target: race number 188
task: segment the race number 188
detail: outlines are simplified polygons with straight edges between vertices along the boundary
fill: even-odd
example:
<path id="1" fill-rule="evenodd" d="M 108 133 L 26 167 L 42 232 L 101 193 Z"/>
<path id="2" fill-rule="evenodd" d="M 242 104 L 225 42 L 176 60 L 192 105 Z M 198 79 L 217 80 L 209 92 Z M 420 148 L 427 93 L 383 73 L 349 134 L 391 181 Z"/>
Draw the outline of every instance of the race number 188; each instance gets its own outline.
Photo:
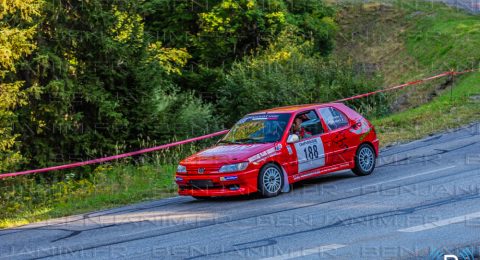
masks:
<path id="1" fill-rule="evenodd" d="M 320 167 L 324 166 L 325 162 L 324 148 L 323 143 L 320 137 L 315 138 L 307 140 L 296 143 L 295 146 L 298 162 L 298 168 L 299 172 L 301 172 Z"/>
<path id="2" fill-rule="evenodd" d="M 305 158 L 308 160 L 312 160 L 315 159 L 319 157 L 318 149 L 316 145 L 312 145 L 307 147 L 304 149 Z"/>

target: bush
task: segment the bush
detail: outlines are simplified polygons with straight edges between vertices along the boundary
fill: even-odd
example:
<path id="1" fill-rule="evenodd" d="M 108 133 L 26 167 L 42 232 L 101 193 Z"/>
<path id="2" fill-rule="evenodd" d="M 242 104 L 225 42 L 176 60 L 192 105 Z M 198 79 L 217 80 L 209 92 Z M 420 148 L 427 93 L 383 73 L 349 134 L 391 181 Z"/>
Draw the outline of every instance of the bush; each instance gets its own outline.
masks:
<path id="1" fill-rule="evenodd" d="M 288 105 L 315 103 L 323 103 L 374 90 L 380 83 L 380 78 L 374 77 L 369 79 L 361 75 L 357 75 L 348 65 L 339 63 L 331 59 L 319 56 L 316 52 L 312 41 L 305 41 L 296 35 L 295 29 L 291 28 L 281 35 L 278 42 L 273 44 L 260 55 L 246 58 L 239 62 L 234 63 L 232 69 L 226 74 L 224 86 L 220 89 L 221 97 L 219 105 L 221 113 L 227 115 L 226 122 L 230 124 L 238 120 L 240 116 L 250 112 L 273 107 Z M 380 102 L 383 97 L 374 97 L 372 98 L 350 103 L 358 109 L 368 112 L 378 112 L 387 108 L 385 102 Z M 382 107 L 378 108 L 379 103 Z"/>

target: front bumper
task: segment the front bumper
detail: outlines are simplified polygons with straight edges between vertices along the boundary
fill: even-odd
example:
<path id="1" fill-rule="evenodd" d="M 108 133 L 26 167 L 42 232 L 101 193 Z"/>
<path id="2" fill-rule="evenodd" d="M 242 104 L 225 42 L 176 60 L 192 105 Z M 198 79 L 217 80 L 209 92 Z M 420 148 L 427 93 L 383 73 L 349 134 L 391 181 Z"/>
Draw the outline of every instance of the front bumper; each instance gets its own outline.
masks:
<path id="1" fill-rule="evenodd" d="M 233 173 L 220 174 L 190 175 L 185 175 L 178 173 L 176 175 L 176 182 L 178 186 L 178 194 L 184 196 L 233 196 L 251 194 L 249 193 L 257 192 L 258 169 L 254 169 Z"/>

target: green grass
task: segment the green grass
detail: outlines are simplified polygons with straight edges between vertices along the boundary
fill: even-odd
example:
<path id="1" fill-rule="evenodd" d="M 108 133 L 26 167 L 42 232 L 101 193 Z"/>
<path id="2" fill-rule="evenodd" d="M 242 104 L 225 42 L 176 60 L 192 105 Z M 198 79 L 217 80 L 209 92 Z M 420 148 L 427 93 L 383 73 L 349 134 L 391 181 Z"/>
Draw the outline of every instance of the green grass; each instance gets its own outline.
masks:
<path id="1" fill-rule="evenodd" d="M 442 95 L 430 102 L 421 106 L 385 117 L 373 120 L 372 122 L 376 127 L 382 146 L 418 139 L 437 132 L 459 127 L 466 124 L 480 120 L 480 73 L 476 73 L 460 78 L 453 88 L 451 92 L 446 91 Z"/>
<path id="2" fill-rule="evenodd" d="M 77 214 L 102 209 L 106 209 L 143 201 L 172 196 L 176 193 L 176 186 L 173 181 L 175 166 L 169 165 L 145 164 L 141 166 L 127 165 L 119 165 L 106 165 L 100 166 L 86 178 L 78 180 L 68 173 L 66 180 L 58 181 L 35 180 L 30 177 L 20 177 L 13 179 L 3 180 L 3 186 L 1 190 L 0 201 L 0 228 L 7 228 L 53 218 Z"/>
<path id="3" fill-rule="evenodd" d="M 444 5 L 420 2 L 413 3 L 408 1 L 396 6 L 405 13 L 409 22 L 408 28 L 402 36 L 406 47 L 406 54 L 418 64 L 415 68 L 425 74 L 450 70 L 463 70 L 467 68 L 478 68 L 480 59 L 480 49 L 477 45 L 480 41 L 480 16 L 474 16 L 448 7 Z M 381 142 L 385 145 L 417 139 L 434 133 L 457 127 L 480 120 L 480 101 L 470 97 L 480 95 L 480 73 L 476 72 L 462 76 L 451 86 L 440 92 L 440 96 L 423 104 L 416 103 L 415 107 L 374 121 L 374 123 L 379 129 Z M 413 78 L 418 72 L 413 70 L 407 74 Z M 426 89 L 432 89 L 432 85 L 427 85 Z"/>
<path id="4" fill-rule="evenodd" d="M 385 86 L 411 81 L 450 70 L 463 70 L 469 68 L 479 68 L 480 56 L 480 16 L 475 16 L 439 3 L 406 0 L 408 1 L 393 1 L 380 3 L 354 4 L 347 5 L 339 14 L 338 20 L 343 33 L 337 39 L 337 48 L 334 55 L 350 60 L 353 64 L 378 64 L 378 71 L 385 80 Z M 382 145 L 386 145 L 413 140 L 438 132 L 480 120 L 480 102 L 469 97 L 480 94 L 480 72 L 458 76 L 453 85 L 445 86 L 446 78 L 415 86 L 389 94 L 389 99 L 398 101 L 394 107 L 394 113 L 372 120 L 378 131 Z"/>
<path id="5" fill-rule="evenodd" d="M 440 4 L 433 5 L 419 2 L 421 3 L 414 6 L 405 4 L 401 7 L 409 14 L 412 25 L 409 31 L 405 34 L 407 50 L 410 55 L 427 68 L 431 68 L 447 70 L 451 68 L 462 68 L 470 67 L 474 64 L 478 65 L 480 58 L 480 48 L 477 47 L 480 40 L 480 16 L 475 16 L 459 11 L 450 8 L 444 5 Z M 418 14 L 413 17 L 413 13 Z"/>

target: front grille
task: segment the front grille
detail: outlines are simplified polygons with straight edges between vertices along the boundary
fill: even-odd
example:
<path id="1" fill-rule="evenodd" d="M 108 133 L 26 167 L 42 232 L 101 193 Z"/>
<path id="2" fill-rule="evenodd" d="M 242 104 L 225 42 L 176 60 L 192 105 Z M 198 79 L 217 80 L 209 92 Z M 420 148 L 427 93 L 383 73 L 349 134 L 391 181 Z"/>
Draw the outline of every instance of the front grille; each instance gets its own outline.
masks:
<path id="1" fill-rule="evenodd" d="M 214 183 L 210 180 L 191 180 L 190 182 L 189 180 L 189 185 L 194 188 L 203 189 L 213 188 L 214 187 Z"/>
<path id="2" fill-rule="evenodd" d="M 222 184 L 212 182 L 211 180 L 191 180 L 187 183 L 182 185 L 179 185 L 179 189 L 184 190 L 207 190 L 218 189 L 222 189 L 225 187 L 221 185 Z"/>
<path id="3" fill-rule="evenodd" d="M 200 165 L 189 165 L 185 167 L 187 168 L 187 174 L 208 174 L 214 172 L 216 172 L 220 169 L 217 167 L 207 167 Z M 203 169 L 203 173 L 200 173 L 199 170 L 201 168 Z"/>

